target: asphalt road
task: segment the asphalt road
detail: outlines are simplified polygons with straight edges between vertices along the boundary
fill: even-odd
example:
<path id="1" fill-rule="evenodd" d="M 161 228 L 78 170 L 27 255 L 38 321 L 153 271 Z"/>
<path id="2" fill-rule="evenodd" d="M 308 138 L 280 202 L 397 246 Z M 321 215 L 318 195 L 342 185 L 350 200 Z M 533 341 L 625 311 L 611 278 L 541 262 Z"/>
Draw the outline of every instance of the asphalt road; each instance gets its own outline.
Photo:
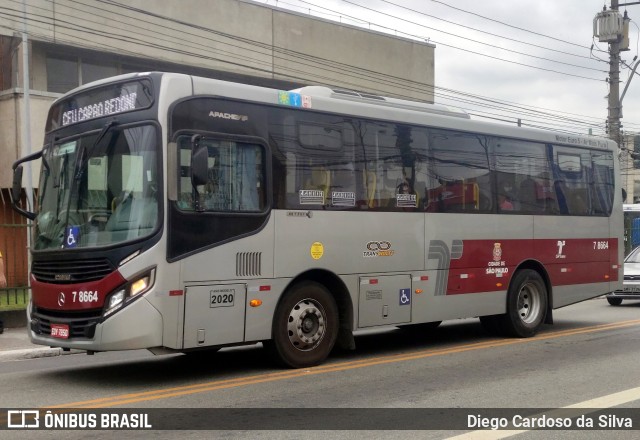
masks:
<path id="1" fill-rule="evenodd" d="M 3 408 L 128 408 L 144 410 L 163 408 L 247 408 L 231 414 L 218 411 L 185 413 L 193 425 L 217 427 L 216 418 L 251 428 L 231 431 L 55 431 L 11 432 L 11 438 L 61 438 L 112 438 L 233 438 L 452 438 L 503 438 L 514 435 L 524 439 L 553 438 L 636 438 L 640 424 L 638 365 L 640 360 L 640 302 L 611 307 L 602 298 L 556 310 L 554 326 L 546 326 L 537 337 L 528 339 L 506 339 L 489 336 L 475 319 L 450 321 L 426 335 L 416 335 L 397 329 L 364 332 L 356 337 L 357 351 L 334 353 L 323 366 L 299 370 L 284 370 L 274 366 L 259 346 L 223 350 L 211 357 L 194 357 L 181 355 L 157 356 L 141 351 L 64 356 L 0 363 Z M 472 430 L 451 422 L 462 416 L 490 414 L 489 408 L 513 408 L 498 414 L 531 414 L 530 408 L 562 408 L 573 406 L 592 408 L 615 408 L 605 414 L 615 414 L 621 408 L 630 408 L 637 417 L 635 431 L 568 430 L 512 432 L 488 430 L 467 435 Z M 444 430 L 406 430 L 422 420 L 444 420 Z M 281 427 L 282 420 L 288 420 L 299 429 L 262 431 L 261 426 Z M 370 428 L 377 420 L 382 430 L 335 430 L 353 423 L 355 428 Z M 290 408 L 273 413 L 262 410 L 271 408 Z M 172 410 L 163 415 L 164 422 L 172 419 Z M 306 423 L 318 430 L 299 430 Z M 0 431 L 0 438 L 9 431 Z"/>

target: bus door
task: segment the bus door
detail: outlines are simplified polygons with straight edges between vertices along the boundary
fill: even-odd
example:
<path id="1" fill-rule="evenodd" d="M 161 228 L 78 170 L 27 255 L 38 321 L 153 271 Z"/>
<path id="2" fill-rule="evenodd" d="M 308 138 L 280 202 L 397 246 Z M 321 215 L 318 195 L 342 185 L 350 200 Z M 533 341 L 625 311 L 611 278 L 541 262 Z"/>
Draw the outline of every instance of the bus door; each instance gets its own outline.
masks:
<path id="1" fill-rule="evenodd" d="M 187 286 L 185 290 L 185 305 L 184 336 L 183 349 L 244 342 L 244 335 L 245 309 L 247 289 L 246 284 L 218 284 L 216 285 L 195 285 Z"/>
<path id="2" fill-rule="evenodd" d="M 382 276 L 360 277 L 359 284 L 358 327 L 367 327 L 407 323 L 411 322 L 411 313 L 412 281 L 410 275 L 386 275 Z"/>

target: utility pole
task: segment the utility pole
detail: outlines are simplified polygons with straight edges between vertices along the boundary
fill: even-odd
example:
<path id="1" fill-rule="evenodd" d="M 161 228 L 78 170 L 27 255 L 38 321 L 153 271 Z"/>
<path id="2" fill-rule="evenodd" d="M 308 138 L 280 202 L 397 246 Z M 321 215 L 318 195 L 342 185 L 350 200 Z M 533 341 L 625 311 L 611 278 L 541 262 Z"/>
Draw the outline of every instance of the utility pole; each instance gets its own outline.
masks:
<path id="1" fill-rule="evenodd" d="M 22 148 L 27 154 L 31 154 L 31 129 L 30 90 L 29 44 L 27 29 L 27 9 L 26 0 L 23 0 L 23 23 L 22 42 L 21 46 L 22 50 L 22 62 L 23 78 L 22 82 L 23 92 L 23 99 Z M 26 198 L 28 209 L 35 213 L 33 197 L 32 163 L 28 163 L 27 169 Z M 27 230 L 27 253 L 28 267 L 31 268 L 32 224 L 32 220 L 27 220 L 28 229 Z M 27 285 L 31 286 L 31 280 L 29 276 Z"/>
<path id="2" fill-rule="evenodd" d="M 609 51 L 610 55 L 609 68 L 609 85 L 608 108 L 608 118 L 609 136 L 621 147 L 621 119 L 622 115 L 619 94 L 620 57 L 620 38 L 616 38 L 609 42 Z M 611 0 L 611 11 L 618 14 L 618 0 Z"/>
<path id="3" fill-rule="evenodd" d="M 621 126 L 622 110 L 622 99 L 620 96 L 620 52 L 629 50 L 628 26 L 630 20 L 625 12 L 624 18 L 619 12 L 619 7 L 640 4 L 640 2 L 632 2 L 620 4 L 618 0 L 611 0 L 611 6 L 608 11 L 604 7 L 602 12 L 598 13 L 594 19 L 593 27 L 594 35 L 601 42 L 605 42 L 609 44 L 609 75 L 608 82 L 609 86 L 608 105 L 608 113 L 607 122 L 609 137 L 616 141 L 621 148 L 622 140 Z M 629 84 L 625 88 L 625 94 Z"/>
<path id="4" fill-rule="evenodd" d="M 620 98 L 620 65 L 621 61 L 620 52 L 629 50 L 629 19 L 625 10 L 624 18 L 619 12 L 619 6 L 640 5 L 639 1 L 620 4 L 618 0 L 611 0 L 611 6 L 609 11 L 604 7 L 602 12 L 597 14 L 593 22 L 593 35 L 601 42 L 607 42 L 609 46 L 609 76 L 608 80 L 609 88 L 607 125 L 609 137 L 617 143 L 620 151 L 629 151 L 624 144 L 621 121 L 622 117 L 622 100 L 628 88 L 633 75 L 629 77 L 622 96 Z M 626 157 L 634 158 L 635 153 L 631 152 Z M 637 65 L 631 70 L 635 72 Z M 628 180 L 625 186 L 629 187 Z"/>

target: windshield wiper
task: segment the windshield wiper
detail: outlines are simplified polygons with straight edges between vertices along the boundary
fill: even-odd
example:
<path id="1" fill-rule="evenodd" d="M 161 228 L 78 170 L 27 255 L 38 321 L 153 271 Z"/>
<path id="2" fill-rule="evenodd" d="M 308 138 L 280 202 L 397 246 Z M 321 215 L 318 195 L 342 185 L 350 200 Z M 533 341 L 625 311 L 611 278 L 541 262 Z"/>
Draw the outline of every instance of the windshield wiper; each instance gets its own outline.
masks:
<path id="1" fill-rule="evenodd" d="M 117 120 L 113 120 L 106 123 L 103 127 L 93 143 L 90 148 L 82 148 L 80 152 L 80 156 L 77 162 L 75 180 L 81 180 L 84 170 L 85 161 L 88 156 L 86 152 L 89 150 L 93 151 L 99 144 L 106 135 L 111 128 L 118 124 Z"/>
<path id="2" fill-rule="evenodd" d="M 91 148 L 92 150 L 97 146 L 107 133 L 112 127 L 118 124 L 117 120 L 114 120 L 107 122 L 98 135 Z"/>

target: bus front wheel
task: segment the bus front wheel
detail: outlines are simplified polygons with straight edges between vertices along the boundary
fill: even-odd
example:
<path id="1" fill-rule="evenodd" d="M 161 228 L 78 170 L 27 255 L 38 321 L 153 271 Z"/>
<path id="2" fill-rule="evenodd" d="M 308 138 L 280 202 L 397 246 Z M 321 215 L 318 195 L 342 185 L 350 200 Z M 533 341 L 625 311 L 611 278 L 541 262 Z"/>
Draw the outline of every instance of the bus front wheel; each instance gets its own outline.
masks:
<path id="1" fill-rule="evenodd" d="M 308 281 L 294 285 L 284 296 L 276 310 L 272 327 L 272 340 L 264 344 L 279 361 L 292 368 L 299 368 L 317 365 L 324 361 L 331 351 L 336 341 L 338 330 L 338 311 L 336 303 L 333 297 L 327 289 L 319 283 Z"/>
<path id="2" fill-rule="evenodd" d="M 509 335 L 517 337 L 530 337 L 536 334 L 545 317 L 547 306 L 547 291 L 545 283 L 539 273 L 530 269 L 524 269 L 517 272 L 511 281 L 507 296 L 507 313 L 502 316 L 501 328 Z"/>

